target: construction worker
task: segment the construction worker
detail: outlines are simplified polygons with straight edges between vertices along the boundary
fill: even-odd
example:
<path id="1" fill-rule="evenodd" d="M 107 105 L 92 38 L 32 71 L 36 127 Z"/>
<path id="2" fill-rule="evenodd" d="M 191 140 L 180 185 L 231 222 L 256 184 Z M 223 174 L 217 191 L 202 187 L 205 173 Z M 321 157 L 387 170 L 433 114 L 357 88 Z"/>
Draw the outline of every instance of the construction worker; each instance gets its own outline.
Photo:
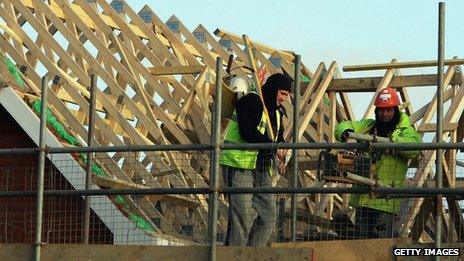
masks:
<path id="1" fill-rule="evenodd" d="M 283 142 L 282 110 L 281 105 L 287 98 L 291 90 L 291 79 L 284 74 L 278 73 L 270 76 L 262 87 L 263 100 L 269 115 L 265 113 L 262 101 L 256 92 L 249 92 L 237 101 L 232 118 L 227 127 L 225 138 L 225 143 L 264 143 Z M 275 226 L 276 216 L 276 196 L 271 194 L 231 194 L 229 198 L 229 222 L 225 245 L 242 246 L 265 246 Z M 286 150 L 222 150 L 220 158 L 225 185 L 229 187 L 272 187 L 272 160 L 276 154 L 281 168 L 285 158 Z M 266 127 L 268 121 L 270 121 L 275 139 L 271 139 Z"/>
<path id="2" fill-rule="evenodd" d="M 337 140 L 342 142 L 346 141 L 349 132 L 372 135 L 389 138 L 392 143 L 421 143 L 421 135 L 412 127 L 408 116 L 399 110 L 400 101 L 397 93 L 393 88 L 388 87 L 381 90 L 377 95 L 375 99 L 375 119 L 365 119 L 358 121 L 345 121 L 338 124 L 335 130 L 335 136 Z M 361 238 L 374 238 L 397 237 L 397 232 L 393 228 L 393 223 L 395 216 L 399 213 L 400 203 L 400 199 L 378 199 L 368 195 L 351 195 L 350 205 L 356 209 L 355 222 L 359 229 Z M 408 159 L 413 159 L 419 155 L 420 151 L 399 151 L 397 152 L 383 152 L 376 158 L 376 177 L 379 182 L 383 184 L 388 184 L 394 187 L 403 187 L 406 174 L 408 167 Z"/>

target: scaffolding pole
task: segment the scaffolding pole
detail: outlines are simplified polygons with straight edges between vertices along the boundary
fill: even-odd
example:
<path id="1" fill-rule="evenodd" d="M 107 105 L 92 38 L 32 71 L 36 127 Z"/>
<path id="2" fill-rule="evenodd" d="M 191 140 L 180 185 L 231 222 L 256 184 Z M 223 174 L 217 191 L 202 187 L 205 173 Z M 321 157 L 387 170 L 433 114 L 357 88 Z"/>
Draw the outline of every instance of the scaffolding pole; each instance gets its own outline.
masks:
<path id="1" fill-rule="evenodd" d="M 209 222 L 210 250 L 209 255 L 211 261 L 216 261 L 217 230 L 218 210 L 218 181 L 219 165 L 220 143 L 220 126 L 221 114 L 222 92 L 222 60 L 219 56 L 216 61 L 216 83 L 215 102 L 211 135 L 211 141 L 213 148 L 210 166 L 210 190 L 211 192 L 209 198 Z"/>
<path id="2" fill-rule="evenodd" d="M 446 196 L 455 196 L 459 199 L 463 198 L 464 192 L 464 188 L 435 188 L 413 187 L 369 187 L 299 187 L 295 188 L 287 187 L 242 187 L 228 188 L 230 187 L 219 188 L 215 191 L 211 190 L 209 187 L 199 188 L 147 188 L 115 189 L 101 189 L 79 190 L 45 190 L 43 196 L 99 196 L 122 195 L 165 195 L 208 194 L 215 192 L 221 194 L 253 194 L 257 193 L 266 194 L 375 194 L 385 198 L 391 195 L 403 195 L 410 198 L 419 197 L 435 196 L 439 194 Z M 0 198 L 17 197 L 35 197 L 38 191 L 0 191 Z"/>
<path id="3" fill-rule="evenodd" d="M 243 143 L 239 144 L 229 143 L 220 144 L 220 149 L 252 149 L 256 150 L 273 149 L 299 149 L 313 150 L 328 149 L 353 149 L 366 150 L 370 148 L 376 150 L 392 149 L 400 151 L 415 150 L 436 150 L 437 148 L 448 149 L 460 149 L 464 148 L 464 142 L 450 143 L 377 143 L 320 143 L 279 143 L 278 145 L 275 143 Z M 50 147 L 46 149 L 48 154 L 61 154 L 85 152 L 123 152 L 154 151 L 201 151 L 212 150 L 213 146 L 206 144 L 173 144 L 171 145 L 135 145 L 113 146 L 74 147 Z M 24 149 L 25 148 L 18 149 L 10 148 L 8 149 L 0 149 L 0 155 L 10 154 L 33 153 L 37 153 L 38 149 L 34 148 Z"/>
<path id="4" fill-rule="evenodd" d="M 36 199 L 35 234 L 35 260 L 40 261 L 41 257 L 42 233 L 42 223 L 43 209 L 44 187 L 44 174 L 46 154 L 45 134 L 46 128 L 46 114 L 47 108 L 48 80 L 45 75 L 42 79 L 41 94 L 42 92 L 41 103 L 40 119 L 39 150 L 39 159 L 38 163 L 37 184 Z"/>
<path id="5" fill-rule="evenodd" d="M 96 81 L 96 75 L 92 73 L 91 77 L 90 94 L 90 98 L 88 120 L 88 126 L 87 147 L 93 147 L 94 133 L 95 117 L 96 99 L 95 95 Z M 83 244 L 89 244 L 90 222 L 90 211 L 91 197 L 86 195 L 84 203 L 84 229 Z M 85 189 L 90 189 L 91 183 L 92 168 L 93 154 L 92 152 L 87 152 L 87 158 L 85 172 L 86 170 Z"/>
<path id="6" fill-rule="evenodd" d="M 298 143 L 299 117 L 299 111 L 300 89 L 300 76 L 301 58 L 300 54 L 295 56 L 294 73 L 294 90 L 293 119 L 293 143 Z M 296 243 L 296 228 L 297 218 L 296 220 L 297 212 L 297 199 L 296 194 L 292 194 L 291 197 L 291 241 Z M 292 152 L 293 158 L 292 162 L 293 164 L 291 180 L 291 187 L 296 188 L 298 184 L 298 150 L 293 148 Z"/>
<path id="7" fill-rule="evenodd" d="M 439 2 L 438 35 L 438 65 L 437 72 L 438 76 L 437 89 L 437 119 L 436 142 L 439 143 L 443 142 L 443 85 L 444 55 L 445 31 L 445 2 Z M 435 232 L 435 247 L 440 248 L 442 244 L 442 220 L 441 213 L 443 201 L 443 195 L 438 194 L 436 197 L 435 212 L 436 231 Z M 436 155 L 436 176 L 437 188 L 443 188 L 443 171 L 442 160 L 443 148 L 437 148 Z M 434 260 L 440 260 L 440 256 L 436 256 Z"/>

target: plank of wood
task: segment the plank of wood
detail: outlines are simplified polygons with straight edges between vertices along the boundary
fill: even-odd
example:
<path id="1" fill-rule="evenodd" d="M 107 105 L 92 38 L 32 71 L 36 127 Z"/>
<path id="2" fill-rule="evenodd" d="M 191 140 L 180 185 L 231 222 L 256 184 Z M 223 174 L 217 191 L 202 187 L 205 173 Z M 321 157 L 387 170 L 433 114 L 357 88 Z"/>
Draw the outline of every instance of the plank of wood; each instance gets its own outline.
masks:
<path id="1" fill-rule="evenodd" d="M 317 68 L 313 78 L 309 85 L 308 86 L 304 91 L 300 101 L 300 114 L 302 114 L 301 112 L 304 112 L 305 108 L 308 104 L 310 100 L 312 94 L 313 94 L 316 87 L 320 83 L 322 75 L 322 73 L 325 69 L 325 67 L 324 63 L 320 63 Z M 292 131 L 293 125 L 293 121 L 290 121 L 284 131 L 284 138 L 285 140 L 289 140 Z M 313 127 L 308 124 L 308 128 L 312 128 Z M 316 133 L 315 129 L 314 131 L 314 135 Z"/>
<path id="2" fill-rule="evenodd" d="M 371 92 L 376 90 L 376 86 L 378 86 L 382 79 L 382 77 L 360 77 L 356 78 L 352 78 L 334 79 L 329 86 L 327 91 L 354 92 Z M 431 86 L 435 86 L 437 82 L 437 74 L 428 74 L 426 75 L 411 75 L 393 76 L 389 86 L 399 89 L 402 89 L 406 87 L 416 87 Z M 450 84 L 454 85 L 458 85 L 462 84 L 460 75 L 457 72 L 452 78 Z"/>
<path id="3" fill-rule="evenodd" d="M 322 80 L 313 96 L 313 98 L 310 103 L 310 104 L 305 112 L 302 116 L 300 124 L 300 129 L 298 130 L 298 134 L 299 138 L 302 136 L 315 111 L 321 101 L 326 90 L 329 84 L 332 80 L 337 64 L 336 62 L 332 62 L 326 74 L 324 79 Z"/>
<path id="4" fill-rule="evenodd" d="M 355 120 L 356 118 L 352 109 L 351 103 L 349 98 L 347 94 L 343 92 L 339 92 L 340 99 L 341 101 L 342 107 L 346 116 L 346 120 Z"/>
<path id="5" fill-rule="evenodd" d="M 427 123 L 425 124 L 420 126 L 417 131 L 422 132 L 436 132 L 437 124 L 435 123 Z M 456 131 L 458 126 L 458 123 L 444 123 L 443 126 L 443 131 L 450 132 Z"/>
<path id="6" fill-rule="evenodd" d="M 422 118 L 421 124 L 420 124 L 419 128 L 422 128 L 425 124 L 430 122 L 432 118 L 435 113 L 437 105 L 437 94 L 436 92 L 431 102 L 430 105 Z M 448 86 L 453 75 L 455 71 L 455 67 L 454 66 L 450 66 L 447 70 L 444 76 L 443 85 L 444 86 Z"/>
<path id="7" fill-rule="evenodd" d="M 129 182 L 112 178 L 93 175 L 92 178 L 93 183 L 97 185 L 102 186 L 108 187 L 114 189 L 148 189 L 149 187 L 131 182 Z M 145 195 L 152 201 L 159 201 L 168 202 L 180 206 L 191 208 L 196 208 L 201 204 L 197 201 L 193 200 L 193 199 L 178 195 L 171 195 L 167 194 L 165 195 Z"/>
<path id="8" fill-rule="evenodd" d="M 418 213 L 415 219 L 414 224 L 411 229 L 410 238 L 416 243 L 419 239 L 424 230 L 424 228 L 432 212 L 433 208 L 432 200 L 430 198 L 426 198 L 422 204 Z"/>
<path id="9" fill-rule="evenodd" d="M 284 58 L 288 61 L 293 62 L 294 58 L 294 55 L 284 51 L 278 50 L 276 49 L 263 44 L 252 41 L 251 44 L 256 47 L 259 51 L 269 54 L 274 54 L 272 53 L 277 52 Z M 235 42 L 239 43 L 243 45 L 244 45 L 244 41 L 242 37 L 239 36 L 221 29 L 217 29 L 213 32 L 216 36 L 221 37 L 226 34 Z"/>
<path id="10" fill-rule="evenodd" d="M 410 116 L 410 120 L 412 124 L 414 124 L 418 122 L 425 114 L 427 110 L 432 102 L 433 101 L 430 101 L 412 114 Z M 443 99 L 444 103 L 451 99 L 455 95 L 453 92 L 453 90 L 449 89 L 450 90 L 446 90 L 443 95 Z"/>
<path id="11" fill-rule="evenodd" d="M 391 69 L 406 68 L 430 67 L 437 66 L 437 60 L 427 60 L 425 61 L 402 62 L 400 62 L 393 64 L 390 63 L 374 64 L 359 65 L 343 66 L 343 71 L 348 72 L 358 71 L 375 70 Z M 445 60 L 445 65 L 451 66 L 454 65 L 460 65 L 464 64 L 464 59 L 451 59 L 449 60 Z"/>
<path id="12" fill-rule="evenodd" d="M 204 66 L 200 65 L 194 65 L 190 66 L 181 66 L 161 67 L 154 67 L 148 68 L 152 74 L 157 76 L 160 75 L 170 75 L 191 74 L 198 74 L 203 70 Z"/>
<path id="13" fill-rule="evenodd" d="M 329 118 L 329 132 L 328 136 L 329 138 L 328 142 L 332 143 L 335 142 L 335 136 L 334 138 L 335 128 L 337 123 L 336 114 L 337 106 L 336 93 L 334 92 L 329 92 L 330 107 Z"/>

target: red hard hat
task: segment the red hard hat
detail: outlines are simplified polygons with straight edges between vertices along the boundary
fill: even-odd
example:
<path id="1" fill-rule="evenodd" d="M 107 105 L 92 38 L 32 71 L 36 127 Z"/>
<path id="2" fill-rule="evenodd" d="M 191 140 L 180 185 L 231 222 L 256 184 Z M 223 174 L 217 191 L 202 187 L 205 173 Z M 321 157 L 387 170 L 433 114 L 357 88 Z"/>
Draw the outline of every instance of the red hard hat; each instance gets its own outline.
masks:
<path id="1" fill-rule="evenodd" d="M 377 94 L 374 105 L 377 107 L 382 108 L 394 107 L 399 105 L 400 101 L 397 93 L 394 89 L 390 87 L 387 87 L 383 89 Z"/>

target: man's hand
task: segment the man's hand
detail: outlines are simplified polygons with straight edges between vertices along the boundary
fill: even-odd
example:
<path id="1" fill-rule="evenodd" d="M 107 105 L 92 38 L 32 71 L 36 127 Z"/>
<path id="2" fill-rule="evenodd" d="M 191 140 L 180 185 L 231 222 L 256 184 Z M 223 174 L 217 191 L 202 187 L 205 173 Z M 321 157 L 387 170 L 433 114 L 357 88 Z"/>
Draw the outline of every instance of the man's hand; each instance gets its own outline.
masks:
<path id="1" fill-rule="evenodd" d="M 349 139 L 349 135 L 350 133 L 354 133 L 354 131 L 350 129 L 345 130 L 342 134 L 342 141 L 343 141 L 347 142 Z"/>
<path id="2" fill-rule="evenodd" d="M 285 162 L 285 158 L 287 153 L 287 149 L 278 149 L 277 152 L 277 157 L 281 162 Z"/>
<path id="3" fill-rule="evenodd" d="M 347 138 L 345 142 L 348 143 L 357 143 L 357 140 L 349 138 L 348 139 Z"/>

